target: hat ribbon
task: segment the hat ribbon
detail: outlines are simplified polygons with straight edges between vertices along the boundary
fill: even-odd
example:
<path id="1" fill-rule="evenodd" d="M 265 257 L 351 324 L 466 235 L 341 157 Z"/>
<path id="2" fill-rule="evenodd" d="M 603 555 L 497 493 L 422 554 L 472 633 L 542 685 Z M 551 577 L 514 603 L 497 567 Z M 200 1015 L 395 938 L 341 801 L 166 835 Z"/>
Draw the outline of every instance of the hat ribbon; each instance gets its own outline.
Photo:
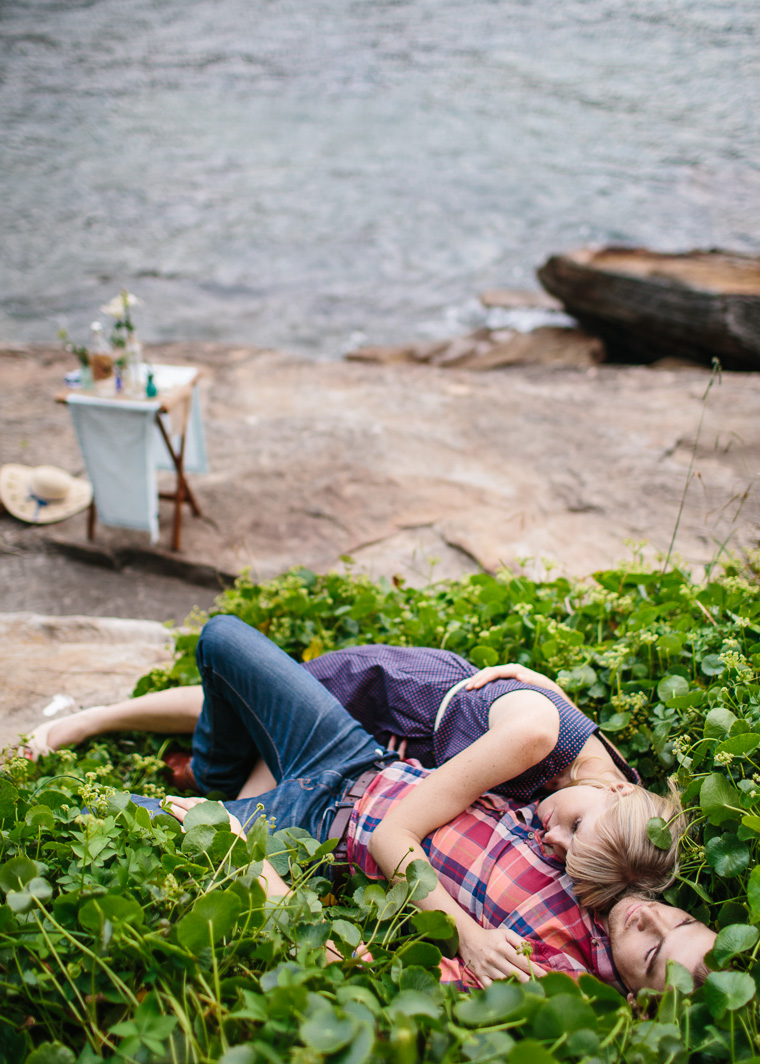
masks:
<path id="1" fill-rule="evenodd" d="M 36 521 L 42 508 L 49 505 L 49 501 L 38 496 L 33 492 L 29 490 L 28 498 L 36 503 L 36 509 L 34 515 L 34 520 Z"/>

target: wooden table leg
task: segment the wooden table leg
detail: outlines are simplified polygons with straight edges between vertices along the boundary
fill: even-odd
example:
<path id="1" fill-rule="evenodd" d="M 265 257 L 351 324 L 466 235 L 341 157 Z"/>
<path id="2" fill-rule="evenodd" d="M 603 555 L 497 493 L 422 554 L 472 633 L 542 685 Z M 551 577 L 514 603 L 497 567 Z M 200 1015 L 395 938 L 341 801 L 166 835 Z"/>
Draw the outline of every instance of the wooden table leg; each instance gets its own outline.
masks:
<path id="1" fill-rule="evenodd" d="M 88 509 L 87 528 L 87 537 L 90 541 L 94 540 L 96 521 L 96 508 L 94 498 L 90 502 Z"/>
<path id="2" fill-rule="evenodd" d="M 186 480 L 184 473 L 184 455 L 186 432 L 182 432 L 179 453 L 175 452 L 169 436 L 159 413 L 156 413 L 156 420 L 163 439 L 175 467 L 177 477 L 176 490 L 171 495 L 161 492 L 161 497 L 173 498 L 175 503 L 172 542 L 172 549 L 176 551 L 180 550 L 182 516 L 181 511 L 182 502 L 186 500 L 189 504 L 195 516 L 201 516 L 201 510 Z"/>

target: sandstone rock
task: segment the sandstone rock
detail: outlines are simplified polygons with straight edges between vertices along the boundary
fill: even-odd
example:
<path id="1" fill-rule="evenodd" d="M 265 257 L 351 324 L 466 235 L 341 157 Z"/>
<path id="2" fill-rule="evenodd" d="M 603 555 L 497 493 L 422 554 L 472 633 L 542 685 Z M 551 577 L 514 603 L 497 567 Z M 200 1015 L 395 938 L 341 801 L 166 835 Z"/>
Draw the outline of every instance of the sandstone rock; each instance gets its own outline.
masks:
<path id="1" fill-rule="evenodd" d="M 553 326 L 542 326 L 525 333 L 505 329 L 493 330 L 483 327 L 470 334 L 442 342 L 423 342 L 390 347 L 364 347 L 346 355 L 347 360 L 388 365 L 404 363 L 418 363 L 447 368 L 471 369 L 481 371 L 496 369 L 504 366 L 526 364 L 591 366 L 604 360 L 605 350 L 601 340 L 579 329 Z"/>
<path id="2" fill-rule="evenodd" d="M 496 289 L 483 292 L 479 297 L 482 304 L 488 308 L 516 309 L 531 308 L 554 309 L 561 309 L 562 303 L 544 291 L 536 290 L 519 290 Z"/>
<path id="3" fill-rule="evenodd" d="M 240 345 L 177 344 L 147 347 L 150 360 L 200 364 L 210 369 L 202 384 L 210 468 L 208 476 L 190 478 L 205 517 L 185 516 L 181 556 L 168 550 L 171 506 L 161 503 L 161 543 L 152 549 L 146 534 L 99 526 L 95 543 L 87 545 L 85 514 L 42 531 L 0 513 L 0 583 L 3 587 L 3 557 L 57 545 L 114 567 L 132 566 L 123 579 L 151 587 L 146 568 L 209 581 L 249 567 L 262 580 L 298 563 L 325 572 L 350 554 L 380 577 L 398 574 L 419 585 L 430 577 L 429 557 L 442 558 L 432 572 L 450 575 L 525 557 L 551 557 L 567 572 L 582 576 L 627 555 L 626 538 L 647 539 L 653 551 L 667 551 L 684 487 L 709 373 L 702 368 L 664 369 L 595 365 L 520 364 L 485 373 L 413 363 L 312 362 Z M 676 549 L 695 570 L 712 560 L 721 542 L 737 549 L 756 544 L 759 510 L 755 479 L 760 463 L 760 375 L 726 373 L 707 398 L 693 481 L 687 493 Z M 0 351 L 4 386 L 0 394 L 0 452 L 4 461 L 41 464 L 52 460 L 74 474 L 83 470 L 67 409 L 51 401 L 70 362 L 59 353 L 31 348 L 17 355 Z M 501 345 L 511 340 L 508 331 L 498 330 L 490 337 Z M 63 558 L 45 571 L 52 582 Z"/>
<path id="4" fill-rule="evenodd" d="M 149 621 L 74 616 L 54 617 L 28 613 L 0 614 L 0 672 L 4 679 L 0 691 L 0 749 L 15 742 L 19 733 L 28 731 L 43 719 L 42 712 L 56 694 L 70 695 L 78 707 L 101 704 L 128 698 L 138 678 L 152 668 L 171 660 L 169 631 L 161 624 Z"/>

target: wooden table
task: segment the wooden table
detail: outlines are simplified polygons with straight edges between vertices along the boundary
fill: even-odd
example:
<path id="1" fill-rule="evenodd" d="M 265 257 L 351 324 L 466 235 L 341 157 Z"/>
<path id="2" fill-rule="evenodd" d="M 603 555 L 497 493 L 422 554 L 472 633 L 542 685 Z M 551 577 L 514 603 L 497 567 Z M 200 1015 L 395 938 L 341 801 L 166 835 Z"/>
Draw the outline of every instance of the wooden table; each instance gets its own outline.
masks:
<path id="1" fill-rule="evenodd" d="M 136 487 L 146 506 L 155 495 L 155 513 L 141 514 L 145 522 L 137 525 L 117 516 L 103 522 L 119 526 L 147 528 L 155 541 L 158 529 L 158 497 L 174 501 L 172 550 L 180 550 L 183 503 L 188 505 L 195 516 L 201 516 L 201 510 L 186 478 L 186 447 L 190 431 L 194 433 L 195 471 L 205 471 L 205 447 L 197 393 L 197 383 L 202 371 L 195 367 L 152 364 L 151 369 L 159 393 L 153 398 L 136 397 L 105 390 L 109 382 L 99 382 L 98 390 L 67 389 L 56 395 L 56 401 L 69 405 L 81 450 L 93 488 L 93 497 L 88 516 L 88 539 L 94 539 L 99 497 L 105 510 L 113 510 L 115 494 L 118 511 L 118 461 L 121 456 L 127 478 L 132 471 L 146 476 L 147 483 Z M 137 424 L 137 445 L 119 452 L 120 440 L 109 432 L 109 419 L 116 430 L 126 413 L 129 423 Z M 155 486 L 155 468 L 172 468 L 176 475 L 175 489 L 169 492 L 159 492 Z M 147 430 L 148 423 L 154 424 L 163 442 L 164 459 L 152 449 L 151 435 Z M 107 468 L 110 447 L 113 452 L 111 473 Z"/>

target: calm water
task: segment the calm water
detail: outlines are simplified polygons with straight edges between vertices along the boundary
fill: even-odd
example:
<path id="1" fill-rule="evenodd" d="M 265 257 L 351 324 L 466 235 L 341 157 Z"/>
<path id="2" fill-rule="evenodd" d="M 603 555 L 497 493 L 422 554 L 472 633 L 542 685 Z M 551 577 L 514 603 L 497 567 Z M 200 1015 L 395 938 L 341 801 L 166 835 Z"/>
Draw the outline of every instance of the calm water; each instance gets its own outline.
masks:
<path id="1" fill-rule="evenodd" d="M 365 0 L 0 0 L 0 117 L 0 339 L 46 340 L 63 324 L 83 340 L 99 305 L 125 285 L 145 301 L 136 319 L 143 339 L 226 339 L 271 344 L 320 355 L 336 356 L 361 337 L 376 342 L 452 333 L 477 320 L 477 293 L 487 287 L 535 287 L 534 269 L 552 252 L 591 242 L 633 242 L 664 249 L 716 246 L 760 252 L 760 137 L 760 5 L 754 0 Z"/>

